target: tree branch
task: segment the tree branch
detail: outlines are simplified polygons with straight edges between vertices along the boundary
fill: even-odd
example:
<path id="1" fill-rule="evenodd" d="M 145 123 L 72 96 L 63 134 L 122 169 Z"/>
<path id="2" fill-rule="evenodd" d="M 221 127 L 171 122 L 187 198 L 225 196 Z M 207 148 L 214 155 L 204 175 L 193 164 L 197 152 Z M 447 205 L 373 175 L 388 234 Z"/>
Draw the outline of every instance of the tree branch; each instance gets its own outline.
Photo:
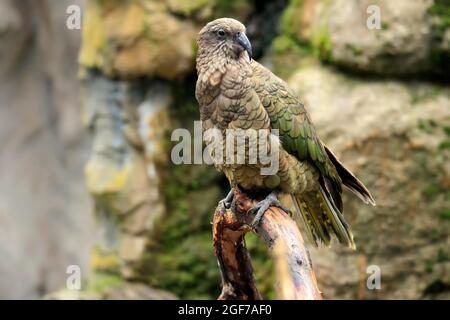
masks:
<path id="1" fill-rule="evenodd" d="M 222 292 L 218 299 L 223 300 L 235 299 L 246 300 L 258 300 L 262 298 L 256 286 L 250 256 L 245 245 L 245 234 L 252 229 L 248 226 L 254 217 L 246 212 L 262 199 L 253 199 L 249 197 L 239 189 L 235 187 L 236 213 L 229 210 L 223 212 L 220 204 L 216 209 L 213 222 L 213 237 L 215 253 L 222 275 Z M 257 227 L 255 231 L 264 241 L 274 258 L 278 281 L 278 296 L 282 299 L 298 300 L 309 299 L 322 299 L 322 295 L 317 286 L 316 278 L 314 274 L 308 252 L 305 247 L 303 239 L 295 223 L 286 212 L 279 208 L 271 207 L 266 212 L 261 222 Z"/>

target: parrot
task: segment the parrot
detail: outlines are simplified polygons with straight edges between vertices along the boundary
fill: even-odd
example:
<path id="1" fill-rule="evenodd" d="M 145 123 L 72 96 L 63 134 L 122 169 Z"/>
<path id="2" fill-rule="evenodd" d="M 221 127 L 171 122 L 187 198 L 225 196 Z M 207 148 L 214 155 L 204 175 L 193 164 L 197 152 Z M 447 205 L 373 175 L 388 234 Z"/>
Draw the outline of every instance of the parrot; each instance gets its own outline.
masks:
<path id="1" fill-rule="evenodd" d="M 267 175 L 261 173 L 261 169 L 265 164 L 258 162 L 250 162 L 248 157 L 239 163 L 214 162 L 215 167 L 226 175 L 232 189 L 221 203 L 226 209 L 233 208 L 234 195 L 233 188 L 238 187 L 249 194 L 261 194 L 265 197 L 249 210 L 255 216 L 251 224 L 254 228 L 259 224 L 266 210 L 271 206 L 279 207 L 290 213 L 278 199 L 280 195 L 291 195 L 295 209 L 294 218 L 305 226 L 308 237 L 316 247 L 320 243 L 329 247 L 334 236 L 341 244 L 352 249 L 356 249 L 352 232 L 343 215 L 342 186 L 346 187 L 364 202 L 375 206 L 375 202 L 370 192 L 362 182 L 338 160 L 336 156 L 318 137 L 310 116 L 300 99 L 287 84 L 268 69 L 254 60 L 252 56 L 252 46 L 246 34 L 246 27 L 240 22 L 231 18 L 220 18 L 206 24 L 198 33 L 196 62 L 197 78 L 195 95 L 198 102 L 203 131 L 214 128 L 224 135 L 229 130 L 264 130 L 269 133 L 270 141 L 276 144 L 278 151 L 278 169 L 275 173 Z M 270 134 L 277 129 L 278 136 Z"/>

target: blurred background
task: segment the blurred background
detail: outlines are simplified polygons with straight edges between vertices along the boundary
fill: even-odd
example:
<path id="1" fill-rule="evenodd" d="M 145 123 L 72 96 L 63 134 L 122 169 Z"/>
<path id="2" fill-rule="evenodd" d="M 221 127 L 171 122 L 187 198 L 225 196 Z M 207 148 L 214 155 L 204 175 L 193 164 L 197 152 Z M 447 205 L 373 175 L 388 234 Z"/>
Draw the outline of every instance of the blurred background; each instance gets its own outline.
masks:
<path id="1" fill-rule="evenodd" d="M 228 192 L 227 180 L 212 167 L 201 165 L 173 165 L 170 161 L 170 132 L 175 128 L 192 128 L 199 115 L 195 96 L 195 36 L 203 25 L 214 18 L 226 16 L 245 22 L 256 59 L 285 79 L 304 101 L 323 140 L 371 190 L 378 207 L 364 206 L 357 198 L 345 193 L 345 214 L 355 234 L 356 252 L 337 246 L 310 250 L 320 288 L 327 299 L 450 299 L 450 65 L 450 0 L 277 0 L 273 1 L 177 0 L 0 0 L 0 299 L 74 298 L 85 299 L 115 299 L 216 298 L 220 292 L 220 275 L 213 253 L 210 224 L 216 204 Z M 246 241 L 252 256 L 259 289 L 266 298 L 275 298 L 272 262 L 260 240 L 249 234 Z M 381 267 L 381 290 L 366 289 L 367 268 L 372 265 Z M 70 265 L 79 266 L 83 281 L 80 291 L 65 288 Z M 77 29 L 77 8 L 81 9 L 82 25 Z"/>

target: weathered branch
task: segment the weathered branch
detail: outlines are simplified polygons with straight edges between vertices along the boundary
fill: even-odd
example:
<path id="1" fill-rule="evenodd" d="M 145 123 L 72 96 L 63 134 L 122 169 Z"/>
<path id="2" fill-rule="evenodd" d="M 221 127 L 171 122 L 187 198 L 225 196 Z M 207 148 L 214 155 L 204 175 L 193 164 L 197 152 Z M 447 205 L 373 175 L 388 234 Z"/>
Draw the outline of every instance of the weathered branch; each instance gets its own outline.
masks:
<path id="1" fill-rule="evenodd" d="M 262 298 L 256 286 L 250 256 L 245 245 L 245 234 L 252 229 L 248 226 L 254 217 L 246 212 L 261 199 L 252 199 L 235 187 L 236 210 L 234 214 L 230 209 L 223 212 L 220 205 L 216 209 L 213 224 L 213 236 L 215 252 L 222 275 L 222 292 L 218 299 L 225 300 L 231 299 L 252 300 L 258 300 Z M 294 221 L 282 209 L 271 207 L 265 214 L 261 222 L 255 231 L 264 241 L 273 255 L 279 284 L 278 289 L 279 298 L 296 300 L 311 299 L 322 299 L 321 293 L 318 288 L 311 262 L 302 237 Z"/>

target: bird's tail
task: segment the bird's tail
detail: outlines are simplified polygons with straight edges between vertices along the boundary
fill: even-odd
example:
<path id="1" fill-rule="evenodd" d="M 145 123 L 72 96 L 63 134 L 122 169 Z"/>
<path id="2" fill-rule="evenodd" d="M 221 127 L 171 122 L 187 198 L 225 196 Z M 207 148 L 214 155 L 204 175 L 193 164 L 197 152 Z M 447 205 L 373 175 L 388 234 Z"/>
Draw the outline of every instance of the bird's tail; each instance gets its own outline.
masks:
<path id="1" fill-rule="evenodd" d="M 369 204 L 376 205 L 374 200 L 370 192 L 359 179 L 355 177 L 355 175 L 346 168 L 344 166 L 337 158 L 333 153 L 328 147 L 324 146 L 328 156 L 331 161 L 335 167 L 339 176 L 341 179 L 343 184 L 351 191 L 361 199 L 364 203 Z"/>
<path id="2" fill-rule="evenodd" d="M 317 246 L 319 241 L 329 247 L 333 233 L 341 243 L 352 249 L 356 249 L 352 233 L 341 212 L 333 202 L 332 198 L 321 184 L 317 190 L 311 191 L 296 195 L 292 195 L 293 201 L 296 208 L 295 217 L 297 221 L 303 224 L 312 243 Z"/>

